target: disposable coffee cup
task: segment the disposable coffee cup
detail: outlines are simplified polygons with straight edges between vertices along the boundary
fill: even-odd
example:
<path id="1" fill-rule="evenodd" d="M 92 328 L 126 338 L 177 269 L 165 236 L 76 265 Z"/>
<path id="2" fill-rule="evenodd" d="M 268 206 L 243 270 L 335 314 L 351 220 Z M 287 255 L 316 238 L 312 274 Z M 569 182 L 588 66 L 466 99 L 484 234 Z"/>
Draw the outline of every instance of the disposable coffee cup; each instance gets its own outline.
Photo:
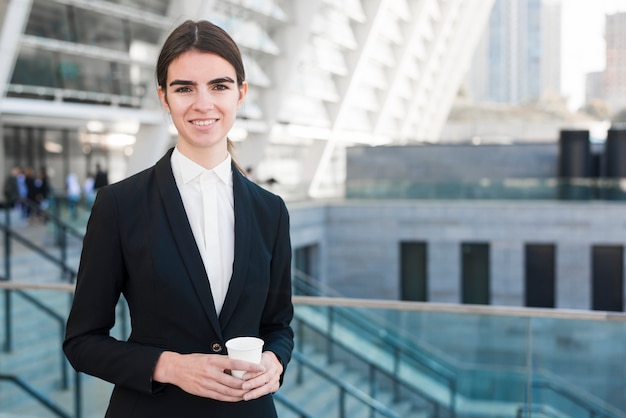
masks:
<path id="1" fill-rule="evenodd" d="M 225 343 L 228 355 L 230 359 L 244 360 L 252 363 L 259 364 L 261 361 L 262 350 L 264 343 L 262 339 L 254 337 L 237 337 L 229 340 Z M 246 372 L 247 371 L 235 370 L 231 370 L 231 374 L 236 377 L 241 379 Z"/>

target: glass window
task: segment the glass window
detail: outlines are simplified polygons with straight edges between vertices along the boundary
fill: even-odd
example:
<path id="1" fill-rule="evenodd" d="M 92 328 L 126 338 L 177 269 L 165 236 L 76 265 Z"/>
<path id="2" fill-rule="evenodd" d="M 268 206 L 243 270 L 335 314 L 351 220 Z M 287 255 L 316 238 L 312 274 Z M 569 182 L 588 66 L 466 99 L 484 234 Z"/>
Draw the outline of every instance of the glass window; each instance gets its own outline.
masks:
<path id="1" fill-rule="evenodd" d="M 555 245 L 551 244 L 525 244 L 525 306 L 533 307 L 555 308 Z"/>
<path id="2" fill-rule="evenodd" d="M 163 16 L 167 16 L 168 7 L 172 0 L 107 0 L 107 2 L 117 4 L 131 8 Z"/>
<path id="3" fill-rule="evenodd" d="M 34 0 L 24 34 L 66 41 L 73 41 L 72 30 L 71 31 L 68 15 L 68 10 L 67 6 L 44 0 Z"/>
<path id="4" fill-rule="evenodd" d="M 490 304 L 490 289 L 489 244 L 483 243 L 463 243 L 461 247 L 462 260 L 462 303 L 469 304 L 481 304 L 486 305 Z"/>
<path id="5" fill-rule="evenodd" d="M 423 242 L 400 242 L 401 296 L 401 300 L 418 301 L 428 301 L 427 288 L 427 243 Z"/>
<path id="6" fill-rule="evenodd" d="M 613 311 L 622 312 L 624 308 L 624 249 L 621 245 L 594 245 L 591 252 L 592 260 L 592 310 Z"/>
<path id="7" fill-rule="evenodd" d="M 270 0 L 239 0 L 239 3 L 244 7 L 254 11 L 273 18 L 280 21 L 287 21 L 287 15 L 274 1 Z"/>
<path id="8" fill-rule="evenodd" d="M 296 248 L 294 251 L 294 262 L 295 266 L 294 283 L 294 290 L 296 294 L 315 296 L 327 296 L 317 283 L 319 279 L 319 245 L 315 244 Z"/>
<path id="9" fill-rule="evenodd" d="M 56 58 L 54 53 L 46 51 L 40 51 L 33 48 L 23 47 L 20 52 L 15 65 L 11 81 L 11 84 L 15 84 L 50 87 L 59 87 L 59 81 L 56 76 Z"/>
<path id="10" fill-rule="evenodd" d="M 84 9 L 72 7 L 40 0 L 35 0 L 30 14 L 25 33 L 29 35 L 77 43 L 128 52 L 133 41 L 139 41 L 159 47 L 163 31 L 157 28 Z"/>
<path id="11" fill-rule="evenodd" d="M 95 59 L 93 58 L 53 52 L 29 47 L 23 47 L 19 54 L 11 81 L 12 85 L 22 85 L 46 87 L 85 92 L 124 96 L 144 97 L 152 72 L 138 66 L 130 66 L 126 64 Z"/>
<path id="12" fill-rule="evenodd" d="M 280 50 L 271 38 L 256 22 L 250 21 L 245 21 L 240 18 L 225 15 L 221 13 L 214 13 L 211 18 L 212 22 L 227 31 L 240 46 L 274 55 L 280 54 Z"/>
<path id="13" fill-rule="evenodd" d="M 121 51 L 128 51 L 129 47 L 128 32 L 126 29 L 125 21 L 113 16 L 108 16 L 82 9 L 76 9 L 75 13 L 76 17 L 77 37 L 77 42 L 83 44 L 96 46 Z"/>
<path id="14" fill-rule="evenodd" d="M 149 44 L 154 45 L 158 52 L 160 50 L 162 38 L 163 34 L 162 35 L 163 30 L 155 27 L 149 26 L 135 22 L 131 22 L 127 22 L 127 23 L 130 34 L 129 37 L 134 41 L 140 41 Z M 155 60 L 157 58 L 152 58 Z"/>

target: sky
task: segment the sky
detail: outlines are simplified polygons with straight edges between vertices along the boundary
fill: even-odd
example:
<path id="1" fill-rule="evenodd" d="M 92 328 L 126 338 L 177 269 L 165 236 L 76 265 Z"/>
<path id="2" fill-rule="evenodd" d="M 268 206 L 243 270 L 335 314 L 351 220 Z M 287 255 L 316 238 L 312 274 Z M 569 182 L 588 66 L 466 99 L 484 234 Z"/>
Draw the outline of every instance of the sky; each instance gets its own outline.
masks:
<path id="1" fill-rule="evenodd" d="M 594 71 L 603 71 L 605 63 L 604 23 L 605 15 L 618 12 L 626 12 L 626 0 L 562 0 L 562 89 L 567 98 L 570 108 L 575 109 L 581 106 L 584 100 L 585 74 Z"/>

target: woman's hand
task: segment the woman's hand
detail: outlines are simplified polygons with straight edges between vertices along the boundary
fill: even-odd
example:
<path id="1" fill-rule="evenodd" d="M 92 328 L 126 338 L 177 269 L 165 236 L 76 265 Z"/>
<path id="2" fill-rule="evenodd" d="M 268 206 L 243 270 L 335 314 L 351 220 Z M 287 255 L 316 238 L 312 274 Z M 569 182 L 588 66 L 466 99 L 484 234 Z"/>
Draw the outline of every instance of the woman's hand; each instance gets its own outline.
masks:
<path id="1" fill-rule="evenodd" d="M 259 381 L 274 381 L 267 377 L 263 378 L 267 373 L 268 365 L 273 368 L 272 372 L 276 371 L 272 358 L 278 365 L 282 371 L 282 367 L 273 354 L 263 353 L 262 361 L 260 365 L 240 360 L 233 360 L 224 355 L 204 354 L 181 354 L 166 351 L 162 353 L 157 362 L 153 375 L 153 379 L 158 382 L 174 384 L 190 394 L 222 401 L 232 402 L 253 399 L 272 390 L 261 390 Z M 233 377 L 229 374 L 229 370 L 243 370 L 247 372 L 244 376 L 244 380 Z M 248 385 L 244 390 L 243 385 Z"/>
<path id="2" fill-rule="evenodd" d="M 243 377 L 244 382 L 242 388 L 248 392 L 243 395 L 243 400 L 252 400 L 268 394 L 276 392 L 280 386 L 280 377 L 283 372 L 283 367 L 275 354 L 270 351 L 263 352 L 260 365 L 265 370 L 258 372 L 246 372 Z"/>

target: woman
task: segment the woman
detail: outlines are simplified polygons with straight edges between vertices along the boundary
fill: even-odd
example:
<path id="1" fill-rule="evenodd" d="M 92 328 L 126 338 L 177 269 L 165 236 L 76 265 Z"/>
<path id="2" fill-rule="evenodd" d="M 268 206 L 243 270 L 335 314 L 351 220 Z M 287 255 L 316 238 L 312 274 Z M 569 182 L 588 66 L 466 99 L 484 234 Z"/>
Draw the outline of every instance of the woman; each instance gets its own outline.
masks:
<path id="1" fill-rule="evenodd" d="M 165 42 L 157 63 L 158 93 L 164 108 L 169 112 L 178 132 L 177 144 L 154 166 L 121 182 L 99 189 L 85 236 L 73 305 L 68 320 L 64 351 L 74 368 L 115 384 L 106 416 L 110 417 L 276 417 L 272 394 L 278 389 L 293 347 L 290 263 L 291 257 L 288 214 L 283 200 L 247 180 L 230 157 L 227 135 L 248 90 L 239 49 L 222 29 L 206 21 L 187 21 L 174 30 Z M 260 365 L 227 358 L 224 343 L 235 336 L 258 336 L 265 341 Z M 122 293 L 129 306 L 132 330 L 127 342 L 109 336 L 115 319 L 115 306 Z M 246 370 L 242 380 L 232 376 L 229 370 Z"/>

